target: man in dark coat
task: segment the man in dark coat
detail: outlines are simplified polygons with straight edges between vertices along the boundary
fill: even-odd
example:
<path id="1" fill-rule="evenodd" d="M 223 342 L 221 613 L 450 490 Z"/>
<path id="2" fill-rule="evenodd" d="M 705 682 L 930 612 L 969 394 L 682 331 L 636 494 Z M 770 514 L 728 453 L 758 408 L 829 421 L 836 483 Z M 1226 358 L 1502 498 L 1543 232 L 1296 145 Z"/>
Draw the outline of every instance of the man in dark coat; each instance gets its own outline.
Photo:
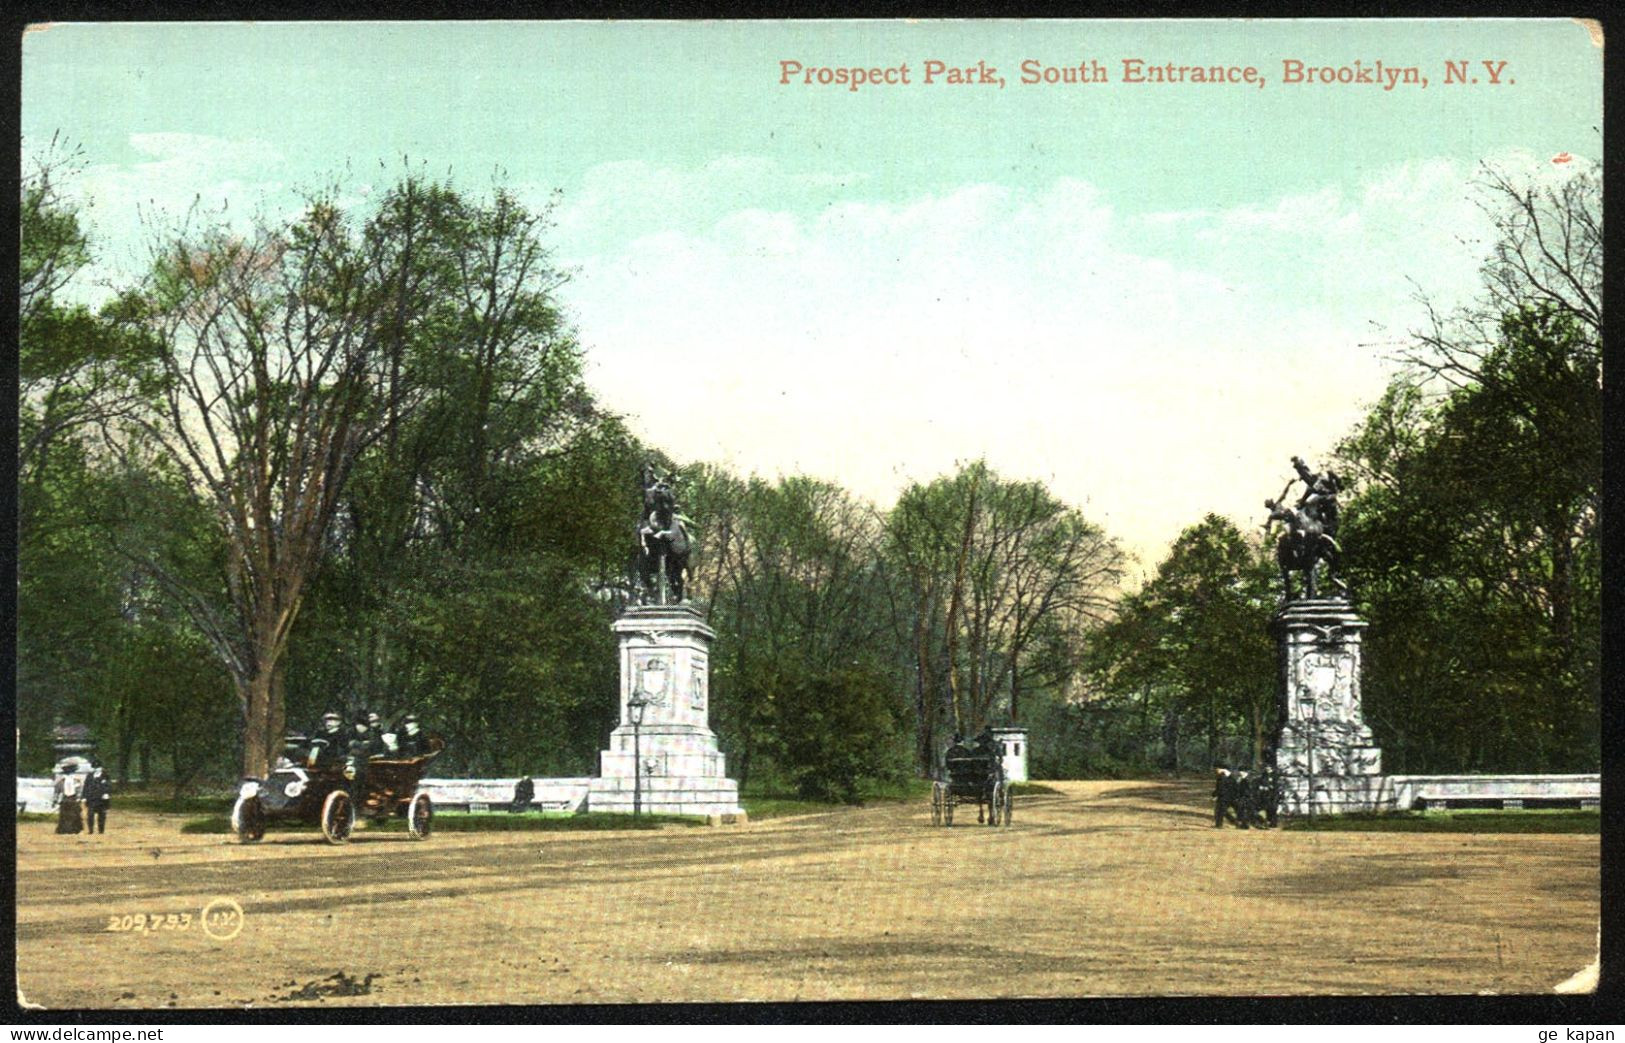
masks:
<path id="1" fill-rule="evenodd" d="M 1227 768 L 1218 765 L 1215 769 L 1214 806 L 1214 828 L 1222 828 L 1226 814 L 1236 804 L 1235 779 Z"/>
<path id="2" fill-rule="evenodd" d="M 342 762 L 347 752 L 347 737 L 344 733 L 341 715 L 335 711 L 330 711 L 323 716 L 321 724 L 310 744 L 305 759 L 305 767 L 319 769 L 336 766 Z"/>
<path id="3" fill-rule="evenodd" d="M 1273 767 L 1266 765 L 1258 776 L 1257 795 L 1257 810 L 1263 817 L 1268 826 L 1272 828 L 1278 826 L 1278 815 L 1280 784 L 1279 777 Z"/>
<path id="4" fill-rule="evenodd" d="M 92 771 L 84 783 L 83 798 L 85 809 L 85 829 L 87 833 L 105 834 L 106 818 L 110 807 L 112 790 L 111 783 L 102 766 L 98 763 L 93 761 Z"/>
<path id="5" fill-rule="evenodd" d="M 1241 829 L 1248 829 L 1252 827 L 1256 814 L 1256 780 L 1247 770 L 1239 770 L 1235 776 L 1234 794 L 1235 806 L 1235 819 L 1237 827 Z"/>
<path id="6" fill-rule="evenodd" d="M 516 784 L 515 791 L 510 809 L 511 813 L 521 813 L 529 810 L 535 795 L 534 781 L 527 776 L 520 778 Z"/>
<path id="7" fill-rule="evenodd" d="M 426 752 L 424 740 L 419 730 L 419 723 L 416 714 L 409 713 L 402 719 L 400 732 L 396 740 L 396 756 L 408 759 L 416 757 Z"/>
<path id="8" fill-rule="evenodd" d="M 359 801 L 366 792 L 366 780 L 368 767 L 373 754 L 379 751 L 375 746 L 372 730 L 366 713 L 362 712 L 356 715 L 348 736 L 348 746 L 345 768 L 346 777 L 350 782 L 350 791 Z"/>

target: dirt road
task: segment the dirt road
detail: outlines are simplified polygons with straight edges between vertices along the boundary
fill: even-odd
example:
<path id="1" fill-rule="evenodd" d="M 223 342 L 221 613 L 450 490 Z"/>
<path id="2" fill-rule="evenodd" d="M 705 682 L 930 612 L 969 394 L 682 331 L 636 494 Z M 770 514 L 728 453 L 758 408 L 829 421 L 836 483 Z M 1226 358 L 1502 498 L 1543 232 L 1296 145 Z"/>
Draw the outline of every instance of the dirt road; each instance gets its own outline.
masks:
<path id="1" fill-rule="evenodd" d="M 1064 793 L 1019 797 L 1012 828 L 979 828 L 963 809 L 954 829 L 931 828 L 927 805 L 887 805 L 724 827 L 605 833 L 440 833 L 420 844 L 399 833 L 360 834 L 349 847 L 328 847 L 315 835 L 274 834 L 253 847 L 225 837 L 180 835 L 177 818 L 116 813 L 106 837 L 56 837 L 49 823 L 18 824 L 18 967 L 24 996 L 48 1007 L 166 1007 L 440 1003 L 955 998 L 1224 993 L 1545 992 L 1594 958 L 1599 908 L 1598 836 L 1214 831 L 1198 786 L 1171 782 L 1054 783 Z M 176 914 L 160 930 L 114 930 L 136 914 Z M 198 918 L 211 899 L 234 901 L 215 905 L 209 932 Z"/>

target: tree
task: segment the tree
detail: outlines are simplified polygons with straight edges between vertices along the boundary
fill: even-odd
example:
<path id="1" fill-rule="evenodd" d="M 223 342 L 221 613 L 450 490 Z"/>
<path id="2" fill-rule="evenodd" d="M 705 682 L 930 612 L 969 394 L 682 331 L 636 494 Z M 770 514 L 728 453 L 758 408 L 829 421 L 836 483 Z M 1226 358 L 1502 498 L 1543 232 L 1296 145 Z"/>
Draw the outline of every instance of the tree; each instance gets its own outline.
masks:
<path id="1" fill-rule="evenodd" d="M 1208 763 L 1221 759 L 1222 739 L 1244 721 L 1252 764 L 1262 763 L 1266 734 L 1272 730 L 1276 664 L 1267 626 L 1274 603 L 1263 541 L 1247 539 L 1229 520 L 1211 514 L 1182 532 L 1146 587 L 1125 599 L 1118 615 L 1099 637 L 1095 669 L 1106 691 L 1140 701 L 1147 718 L 1156 702 L 1163 716 L 1164 765 L 1178 770 L 1179 720 L 1192 715 L 1202 726 Z"/>
<path id="2" fill-rule="evenodd" d="M 77 163 L 76 153 L 61 153 L 54 138 L 50 150 L 31 158 L 20 186 L 18 523 L 20 541 L 28 542 L 40 513 L 41 487 L 57 449 L 73 452 L 86 434 L 129 412 L 140 400 L 152 346 L 115 306 L 98 314 L 64 297 L 70 285 L 91 260 L 91 247 L 74 205 L 63 195 L 62 180 L 71 177 Z"/>
<path id="3" fill-rule="evenodd" d="M 699 468 L 692 474 L 690 506 L 704 532 L 695 583 L 696 595 L 709 601 L 710 620 L 720 634 L 712 659 L 714 702 L 719 728 L 743 785 L 762 754 L 800 779 L 850 777 L 852 782 L 885 771 L 878 762 L 838 771 L 824 755 L 846 757 L 823 727 L 844 718 L 827 704 L 842 697 L 887 704 L 893 690 L 884 576 L 877 558 L 879 525 L 873 509 L 831 483 L 798 476 L 771 483 L 756 478 L 744 483 L 715 468 Z M 869 738 L 850 735 L 843 740 L 854 749 L 869 750 Z M 808 727 L 825 738 L 802 733 Z"/>
<path id="4" fill-rule="evenodd" d="M 151 344 L 116 306 L 95 313 L 75 299 L 75 282 L 92 259 L 91 243 L 65 187 L 77 170 L 78 156 L 53 139 L 47 150 L 27 158 L 20 188 L 17 546 L 18 564 L 17 667 L 20 756 L 32 766 L 43 767 L 50 759 L 50 728 L 62 716 L 82 723 L 96 719 L 110 694 L 111 674 L 122 650 L 122 576 L 107 570 L 106 506 L 118 500 L 104 490 L 111 426 L 137 406 L 147 392 Z"/>
<path id="5" fill-rule="evenodd" d="M 1356 490 L 1345 525 L 1350 573 L 1373 621 L 1366 690 L 1375 722 L 1405 741 L 1410 770 L 1587 770 L 1598 757 L 1600 579 L 1598 539 L 1602 463 L 1600 191 L 1594 175 L 1584 170 L 1553 187 L 1536 188 L 1489 170 L 1485 175 L 1500 238 L 1484 267 L 1484 293 L 1447 317 L 1430 312 L 1430 325 L 1415 335 L 1406 370 L 1339 451 Z"/>
<path id="6" fill-rule="evenodd" d="M 308 584 L 320 564 L 340 494 L 358 455 L 403 403 L 380 400 L 381 347 L 387 336 L 402 337 L 399 269 L 414 262 L 405 232 L 371 227 L 360 237 L 339 209 L 319 199 L 295 222 L 282 228 L 261 223 L 246 239 L 219 229 L 160 242 L 143 296 L 127 302 L 156 343 L 164 377 L 160 405 L 139 417 L 140 430 L 209 505 L 225 549 L 223 588 L 205 589 L 162 561 L 144 563 L 185 606 L 231 675 L 244 721 L 243 774 L 262 776 L 282 747 L 284 727 L 284 657 Z"/>
<path id="7" fill-rule="evenodd" d="M 422 300 L 421 317 L 388 342 L 385 382 L 411 410 L 386 416 L 382 432 L 360 455 L 335 513 L 328 564 L 310 592 L 317 624 L 295 643 L 290 660 L 291 706 L 312 716 L 341 702 L 393 714 L 414 708 L 451 740 L 443 762 L 450 767 L 544 762 L 583 772 L 597 747 L 594 697 L 613 707 L 614 682 L 608 611 L 630 536 L 630 500 L 622 490 L 639 451 L 621 424 L 600 410 L 584 382 L 582 349 L 559 311 L 556 294 L 563 279 L 542 248 L 548 212 L 528 210 L 506 191 L 475 201 L 441 186 L 407 181 L 387 200 L 378 220 L 391 230 L 417 228 L 413 300 Z"/>
<path id="8" fill-rule="evenodd" d="M 929 730 L 939 716 L 927 707 L 944 695 L 955 730 L 968 733 L 992 722 L 999 705 L 1016 721 L 1025 693 L 1062 687 L 1080 670 L 1085 631 L 1105 618 L 1123 561 L 1120 549 L 1101 529 L 1053 497 L 1041 483 L 1005 481 L 980 461 L 950 478 L 905 490 L 887 520 L 889 555 L 901 584 L 898 637 L 913 647 L 916 670 L 916 717 L 927 732 L 920 745 L 921 768 L 929 768 L 937 742 Z"/>

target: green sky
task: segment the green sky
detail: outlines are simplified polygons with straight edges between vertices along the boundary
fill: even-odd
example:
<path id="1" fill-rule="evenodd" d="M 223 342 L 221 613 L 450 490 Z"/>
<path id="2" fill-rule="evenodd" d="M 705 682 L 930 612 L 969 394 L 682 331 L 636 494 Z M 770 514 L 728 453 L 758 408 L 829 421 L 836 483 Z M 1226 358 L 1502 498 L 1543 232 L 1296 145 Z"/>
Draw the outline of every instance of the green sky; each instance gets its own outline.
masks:
<path id="1" fill-rule="evenodd" d="M 766 473 L 801 469 L 837 478 L 884 503 L 900 484 L 985 453 L 1004 472 L 1046 478 L 1148 556 L 1208 509 L 1249 519 L 1256 501 L 1280 488 L 1289 455 L 1326 453 L 1386 379 L 1385 350 L 1414 318 L 1413 286 L 1449 304 L 1472 291 L 1485 242 L 1469 182 L 1485 160 L 1530 177 L 1561 177 L 1601 156 L 1601 50 L 1571 21 L 1392 21 L 149 24 L 51 26 L 24 39 L 24 151 L 60 133 L 84 150 L 79 184 L 104 262 L 80 289 L 138 268 L 139 213 L 177 213 L 195 196 L 235 216 L 289 206 L 296 188 L 337 179 L 359 204 L 409 156 L 479 192 L 495 170 L 537 202 L 562 189 L 556 252 L 578 275 L 566 292 L 604 398 L 679 457 L 719 459 Z M 1019 85 L 1019 63 L 1100 61 L 1117 80 L 1122 60 L 1257 66 L 1267 85 Z M 1429 87 L 1283 85 L 1281 61 L 1420 67 Z M 780 60 L 832 66 L 910 65 L 915 85 L 859 89 L 779 85 Z M 678 409 L 638 379 L 651 348 L 688 357 L 697 376 Z M 926 60 L 997 66 L 1005 88 L 919 84 Z M 1448 60 L 1470 61 L 1479 85 L 1443 85 Z M 1489 86 L 1483 61 L 1506 61 L 1502 85 Z M 1310 358 L 1330 367 L 1313 381 Z"/>

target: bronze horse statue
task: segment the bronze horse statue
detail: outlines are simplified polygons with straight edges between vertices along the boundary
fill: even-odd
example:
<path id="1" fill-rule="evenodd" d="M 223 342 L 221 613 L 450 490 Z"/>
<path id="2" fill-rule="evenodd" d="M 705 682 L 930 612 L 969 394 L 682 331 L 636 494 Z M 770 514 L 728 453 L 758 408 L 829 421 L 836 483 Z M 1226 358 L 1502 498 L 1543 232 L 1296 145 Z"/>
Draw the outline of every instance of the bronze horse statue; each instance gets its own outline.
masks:
<path id="1" fill-rule="evenodd" d="M 1284 600 L 1292 600 L 1291 572 L 1298 571 L 1304 574 L 1305 598 L 1317 597 L 1317 568 L 1324 561 L 1327 567 L 1327 578 L 1338 591 L 1347 593 L 1347 586 L 1336 574 L 1342 549 L 1334 536 L 1316 515 L 1299 507 L 1289 507 L 1274 500 L 1266 500 L 1265 505 L 1270 511 L 1270 521 L 1282 520 L 1287 526 L 1277 545 L 1277 559 L 1283 582 Z"/>
<path id="2" fill-rule="evenodd" d="M 637 532 L 637 583 L 644 604 L 680 603 L 684 600 L 691 545 L 685 521 L 677 512 L 677 504 L 669 478 L 659 478 L 651 465 L 646 465 L 643 474 L 643 514 Z M 656 584 L 663 574 L 666 598 L 660 599 Z"/>

